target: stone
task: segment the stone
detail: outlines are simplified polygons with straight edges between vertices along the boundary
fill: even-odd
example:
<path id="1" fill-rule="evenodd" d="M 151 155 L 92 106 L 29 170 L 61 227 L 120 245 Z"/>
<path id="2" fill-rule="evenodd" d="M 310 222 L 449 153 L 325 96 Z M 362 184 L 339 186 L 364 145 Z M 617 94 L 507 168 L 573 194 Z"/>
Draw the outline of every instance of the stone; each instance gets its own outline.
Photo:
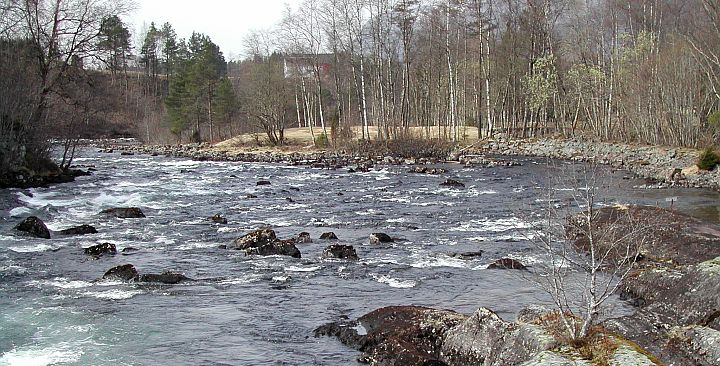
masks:
<path id="1" fill-rule="evenodd" d="M 193 280 L 180 273 L 168 271 L 166 271 L 159 274 L 144 274 L 139 276 L 138 279 L 139 282 L 148 282 L 168 284 L 175 284 L 187 281 L 191 281 Z"/>
<path id="2" fill-rule="evenodd" d="M 131 264 L 127 264 L 123 265 L 120 265 L 112 268 L 105 273 L 102 278 L 105 279 L 115 279 L 119 280 L 126 281 L 136 280 L 139 276 L 139 274 L 135 267 Z"/>
<path id="3" fill-rule="evenodd" d="M 460 188 L 464 188 L 465 186 L 465 184 L 459 181 L 452 179 L 447 178 L 444 182 L 440 183 L 440 186 L 449 187 Z"/>
<path id="4" fill-rule="evenodd" d="M 243 250 L 248 255 L 281 255 L 290 256 L 296 258 L 301 258 L 301 254 L 299 250 L 295 245 L 295 239 L 281 240 L 277 239 L 275 232 L 270 228 L 263 228 L 247 234 L 235 240 L 227 246 L 227 249 Z"/>
<path id="5" fill-rule="evenodd" d="M 207 218 L 212 222 L 218 224 L 223 224 L 223 225 L 228 223 L 227 219 L 219 214 L 215 214 L 214 216 Z"/>
<path id="6" fill-rule="evenodd" d="M 96 256 L 100 256 L 105 254 L 109 254 L 113 255 L 117 253 L 116 245 L 112 243 L 102 243 L 84 249 L 84 253 L 87 255 Z M 126 248 L 122 250 L 125 251 Z"/>
<path id="7" fill-rule="evenodd" d="M 300 232 L 296 240 L 296 243 L 312 243 L 312 239 L 310 233 L 306 232 Z"/>
<path id="8" fill-rule="evenodd" d="M 50 233 L 47 227 L 42 220 L 35 216 L 30 216 L 25 219 L 16 226 L 15 225 L 15 230 L 23 232 L 35 237 L 47 239 L 50 239 Z"/>
<path id="9" fill-rule="evenodd" d="M 94 227 L 90 225 L 84 224 L 79 226 L 66 229 L 60 231 L 60 234 L 65 235 L 85 235 L 98 233 L 98 232 L 95 227 Z"/>
<path id="10" fill-rule="evenodd" d="M 375 244 L 385 243 L 389 243 L 394 242 L 394 239 L 393 239 L 388 235 L 384 233 L 372 233 L 369 238 L 370 242 L 370 244 L 377 245 Z"/>
<path id="11" fill-rule="evenodd" d="M 487 268 L 490 269 L 512 269 L 527 270 L 527 267 L 520 262 L 514 259 L 508 258 L 501 258 L 490 264 Z"/>
<path id="12" fill-rule="evenodd" d="M 322 240 L 338 240 L 338 238 L 334 232 L 328 232 L 320 234 L 320 238 Z"/>
<path id="13" fill-rule="evenodd" d="M 111 208 L 102 210 L 101 213 L 102 214 L 119 218 L 144 218 L 146 217 L 140 208 L 134 207 L 120 207 L 116 208 Z"/>
<path id="14" fill-rule="evenodd" d="M 333 244 L 324 249 L 322 254 L 322 258 L 327 259 L 333 258 L 340 259 L 358 260 L 358 257 L 356 251 L 352 245 Z"/>
<path id="15" fill-rule="evenodd" d="M 336 336 L 343 344 L 363 352 L 359 361 L 373 365 L 415 366 L 424 365 L 446 365 L 441 359 L 440 347 L 447 331 L 464 320 L 465 316 L 452 311 L 444 310 L 438 310 L 416 306 L 393 306 L 378 309 L 361 317 L 355 321 L 348 321 L 329 323 L 314 330 L 315 336 Z"/>
<path id="16" fill-rule="evenodd" d="M 271 182 L 266 180 L 261 180 L 256 182 L 256 185 L 259 186 L 271 185 Z"/>
<path id="17" fill-rule="evenodd" d="M 454 258 L 466 260 L 470 260 L 477 259 L 481 258 L 483 251 L 481 250 L 479 251 L 469 252 L 451 253 L 450 256 Z"/>

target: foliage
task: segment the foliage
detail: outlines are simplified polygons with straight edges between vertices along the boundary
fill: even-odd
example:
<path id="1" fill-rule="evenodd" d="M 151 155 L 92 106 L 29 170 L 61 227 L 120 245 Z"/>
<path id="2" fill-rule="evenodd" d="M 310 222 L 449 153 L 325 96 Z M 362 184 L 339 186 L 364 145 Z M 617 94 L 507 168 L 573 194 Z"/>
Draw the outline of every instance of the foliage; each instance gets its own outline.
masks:
<path id="1" fill-rule="evenodd" d="M 329 146 L 329 141 L 328 137 L 326 133 L 321 133 L 315 137 L 314 145 L 319 148 L 325 148 Z"/>
<path id="2" fill-rule="evenodd" d="M 710 148 L 705 148 L 701 153 L 698 159 L 697 165 L 699 169 L 709 171 L 714 169 L 720 162 L 720 156 L 714 150 Z"/>
<path id="3" fill-rule="evenodd" d="M 720 130 L 720 112 L 716 112 L 709 115 L 708 120 L 708 124 L 714 128 L 718 130 Z"/>
<path id="4" fill-rule="evenodd" d="M 557 86 L 556 81 L 557 77 L 555 67 L 555 57 L 551 55 L 539 58 L 535 61 L 531 72 L 523 79 L 527 94 L 529 95 L 531 108 L 536 111 L 546 105 L 556 91 Z"/>

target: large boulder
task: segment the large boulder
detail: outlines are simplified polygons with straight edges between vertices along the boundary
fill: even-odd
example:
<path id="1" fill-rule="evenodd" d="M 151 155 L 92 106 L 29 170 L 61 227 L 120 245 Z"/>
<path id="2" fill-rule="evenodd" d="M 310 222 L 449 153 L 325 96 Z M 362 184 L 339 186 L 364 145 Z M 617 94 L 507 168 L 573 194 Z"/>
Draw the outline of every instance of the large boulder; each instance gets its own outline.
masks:
<path id="1" fill-rule="evenodd" d="M 134 207 L 119 207 L 115 208 L 103 209 L 100 213 L 105 215 L 120 218 L 144 218 L 146 217 L 140 208 Z"/>
<path id="2" fill-rule="evenodd" d="M 113 255 L 117 253 L 116 245 L 112 243 L 102 243 L 84 249 L 84 254 L 93 256 L 97 257 L 105 254 L 109 254 Z"/>
<path id="3" fill-rule="evenodd" d="M 295 245 L 295 239 L 281 240 L 277 239 L 275 232 L 270 228 L 263 228 L 254 231 L 234 240 L 231 244 L 227 246 L 227 249 L 242 250 L 248 255 L 281 255 L 290 256 L 296 258 L 301 258 L 301 254 L 299 250 Z"/>
<path id="4" fill-rule="evenodd" d="M 16 226 L 15 225 L 15 230 L 23 232 L 35 237 L 47 239 L 50 239 L 50 233 L 48 229 L 42 220 L 34 216 L 30 216 L 25 219 Z"/>
<path id="5" fill-rule="evenodd" d="M 79 226 L 66 229 L 60 231 L 60 234 L 65 235 L 85 235 L 98 233 L 98 232 L 95 227 L 94 227 L 90 225 L 84 224 Z"/>
<path id="6" fill-rule="evenodd" d="M 147 282 L 169 284 L 176 284 L 182 282 L 189 281 L 193 280 L 180 273 L 170 271 L 166 271 L 159 274 L 143 274 L 139 276 L 138 281 L 141 282 Z"/>
<path id="7" fill-rule="evenodd" d="M 352 245 L 333 244 L 324 249 L 322 256 L 322 258 L 326 259 L 333 258 L 341 259 L 358 260 L 358 257 L 356 251 Z"/>
<path id="8" fill-rule="evenodd" d="M 445 365 L 441 360 L 440 348 L 445 334 L 449 329 L 463 321 L 466 317 L 453 311 L 432 309 L 423 307 L 411 306 L 393 306 L 379 309 L 365 315 L 354 321 L 331 323 L 320 327 L 315 330 L 315 336 L 336 336 L 343 344 L 363 352 L 360 361 L 372 365 L 416 366 Z"/>

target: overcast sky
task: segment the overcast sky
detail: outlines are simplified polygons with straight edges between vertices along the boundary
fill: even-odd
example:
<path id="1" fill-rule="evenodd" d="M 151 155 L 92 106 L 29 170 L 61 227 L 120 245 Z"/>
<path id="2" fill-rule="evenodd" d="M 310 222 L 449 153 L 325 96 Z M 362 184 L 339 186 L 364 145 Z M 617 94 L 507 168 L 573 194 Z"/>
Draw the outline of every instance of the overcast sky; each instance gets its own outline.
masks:
<path id="1" fill-rule="evenodd" d="M 139 35 L 144 32 L 143 28 L 149 26 L 151 22 L 155 22 L 158 28 L 165 22 L 170 22 L 180 38 L 188 38 L 193 31 L 206 34 L 218 45 L 228 60 L 237 58 L 243 54 L 243 40 L 250 30 L 270 28 L 280 20 L 283 14 L 286 4 L 297 4 L 300 0 L 135 0 L 138 7 L 130 17 L 129 23 L 134 30 L 134 38 L 137 45 Z"/>

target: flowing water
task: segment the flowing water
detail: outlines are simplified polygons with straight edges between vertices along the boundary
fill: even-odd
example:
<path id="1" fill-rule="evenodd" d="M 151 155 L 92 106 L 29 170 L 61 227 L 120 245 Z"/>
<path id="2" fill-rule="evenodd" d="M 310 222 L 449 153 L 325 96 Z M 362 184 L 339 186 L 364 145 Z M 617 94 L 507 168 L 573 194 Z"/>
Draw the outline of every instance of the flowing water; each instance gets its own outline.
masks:
<path id="1" fill-rule="evenodd" d="M 314 327 L 346 317 L 355 318 L 382 306 L 414 304 L 472 313 L 479 306 L 487 306 L 509 321 L 527 304 L 548 304 L 549 298 L 521 271 L 489 270 L 485 267 L 499 257 L 514 257 L 529 265 L 541 266 L 541 255 L 520 231 L 530 226 L 545 201 L 547 163 L 524 158 L 522 167 L 486 169 L 446 165 L 450 172 L 443 176 L 406 174 L 407 167 L 379 167 L 365 174 L 268 164 L 208 162 L 145 156 L 102 155 L 84 149 L 75 163 L 94 166 L 98 172 L 68 184 L 32 190 L 0 190 L 0 365 L 355 365 L 358 354 L 333 339 L 312 337 Z M 653 190 L 632 188 L 642 182 L 623 178 L 623 173 L 604 171 L 615 202 L 669 205 L 717 221 L 718 194 L 703 190 Z M 310 232 L 315 242 L 298 245 L 303 259 L 276 256 L 254 257 L 217 247 L 261 226 L 272 226 L 281 238 L 295 237 L 300 231 Z M 198 281 L 175 285 L 126 283 L 98 280 L 108 268 L 132 262 L 142 274 L 176 270 Z M 40 216 L 52 231 L 87 223 L 96 226 L 100 233 L 81 237 L 64 237 L 54 234 L 51 240 L 15 236 L 12 227 L 28 215 Z M 360 261 L 320 260 L 322 249 L 330 243 L 316 239 L 325 231 L 335 231 L 341 243 L 355 245 Z M 104 241 L 139 250 L 129 255 L 105 256 L 95 260 L 84 255 L 81 249 Z M 103 208 L 137 205 L 148 215 L 145 219 L 111 219 L 97 215 Z M 391 245 L 369 246 L 368 235 L 380 231 L 400 239 Z M 482 257 L 469 260 L 453 258 L 451 253 L 484 250 Z M 465 189 L 438 187 L 447 176 L 466 183 Z M 212 224 L 207 218 L 218 212 L 228 218 L 228 225 Z M 258 180 L 271 180 L 270 186 L 256 186 Z"/>

